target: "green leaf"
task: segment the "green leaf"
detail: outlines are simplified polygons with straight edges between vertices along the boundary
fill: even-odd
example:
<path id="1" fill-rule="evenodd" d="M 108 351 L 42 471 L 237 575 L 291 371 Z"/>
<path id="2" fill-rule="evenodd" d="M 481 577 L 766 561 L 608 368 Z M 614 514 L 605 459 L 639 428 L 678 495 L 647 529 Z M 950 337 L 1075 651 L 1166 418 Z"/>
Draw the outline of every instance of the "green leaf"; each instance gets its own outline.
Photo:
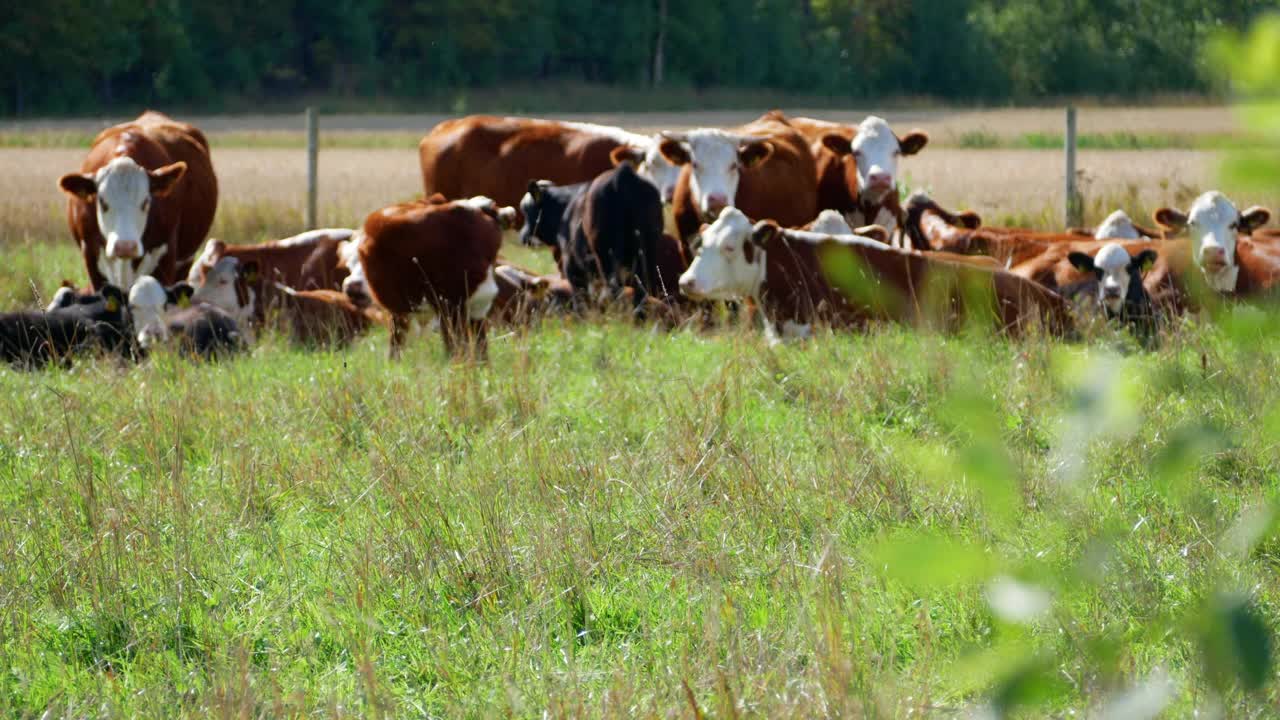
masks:
<path id="1" fill-rule="evenodd" d="M 983 546 L 952 535 L 929 531 L 906 530 L 897 532 L 883 538 L 873 549 L 872 556 L 877 568 L 887 577 L 898 581 L 918 592 L 978 582 L 989 576 L 996 564 Z"/>
<path id="2" fill-rule="evenodd" d="M 1203 619 L 1202 642 L 1206 672 L 1210 680 L 1220 692 L 1225 692 L 1235 686 L 1250 692 L 1259 691 L 1273 675 L 1273 644 L 1271 628 L 1267 625 L 1251 602 L 1247 598 L 1236 596 L 1218 596 Z"/>

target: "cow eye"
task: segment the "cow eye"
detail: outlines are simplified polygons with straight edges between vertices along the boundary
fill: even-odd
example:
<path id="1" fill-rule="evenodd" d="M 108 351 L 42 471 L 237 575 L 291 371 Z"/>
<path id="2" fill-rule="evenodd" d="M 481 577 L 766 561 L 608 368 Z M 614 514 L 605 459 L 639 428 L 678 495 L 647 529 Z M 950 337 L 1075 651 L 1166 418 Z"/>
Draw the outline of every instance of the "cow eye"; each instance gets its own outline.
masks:
<path id="1" fill-rule="evenodd" d="M 105 200 L 100 197 L 99 200 L 99 204 L 101 208 L 104 213 L 109 212 L 109 207 Z"/>

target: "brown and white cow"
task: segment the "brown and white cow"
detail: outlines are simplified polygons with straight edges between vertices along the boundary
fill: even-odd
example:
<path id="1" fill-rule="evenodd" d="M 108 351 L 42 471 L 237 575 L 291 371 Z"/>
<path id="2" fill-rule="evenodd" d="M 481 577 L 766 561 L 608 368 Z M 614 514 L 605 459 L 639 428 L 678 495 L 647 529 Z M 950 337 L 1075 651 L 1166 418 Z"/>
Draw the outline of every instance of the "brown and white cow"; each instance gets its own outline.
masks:
<path id="1" fill-rule="evenodd" d="M 818 215 L 817 174 L 812 153 L 804 137 L 784 120 L 767 116 L 734 130 L 700 129 L 677 133 L 664 133 L 659 148 L 668 161 L 683 168 L 673 198 L 673 209 L 679 238 L 687 247 L 703 223 L 715 220 L 726 207 L 737 207 L 749 217 L 775 220 L 784 226 L 800 226 L 813 220 Z"/>
<path id="2" fill-rule="evenodd" d="M 715 300 L 754 299 L 764 312 L 767 332 L 772 339 L 779 328 L 785 336 L 807 336 L 814 321 L 821 318 L 858 326 L 877 319 L 915 324 L 934 323 L 954 328 L 960 318 L 989 316 L 998 329 L 1016 335 L 1031 322 L 1040 321 L 1053 333 L 1064 334 L 1073 328 L 1068 303 L 1051 291 L 1009 273 L 932 259 L 920 253 L 891 248 L 879 242 L 855 236 L 832 236 L 782 229 L 772 221 L 751 222 L 740 210 L 729 208 L 703 232 L 701 249 L 679 284 L 688 297 Z M 975 301 L 976 293 L 985 293 L 990 300 Z M 831 266 L 844 267 L 844 272 L 831 272 Z"/>
<path id="3" fill-rule="evenodd" d="M 167 285 L 184 277 L 212 223 L 217 205 L 218 189 L 206 138 L 198 129 L 149 110 L 135 120 L 106 129 L 96 137 L 79 173 L 69 173 L 59 178 L 59 187 L 69 196 L 67 216 L 70 229 L 80 247 L 92 287 L 99 290 L 108 282 L 127 289 L 139 276 L 151 274 Z"/>
<path id="4" fill-rule="evenodd" d="M 1250 236 L 1270 219 L 1270 211 L 1257 205 L 1242 212 L 1221 192 L 1209 191 L 1197 198 L 1186 213 L 1167 207 L 1158 210 L 1152 215 L 1156 222 L 1172 231 L 1186 230 L 1191 261 L 1201 272 L 1208 287 L 1217 292 L 1242 297 L 1269 294 L 1280 280 L 1280 250 L 1263 235 L 1256 242 Z"/>
<path id="5" fill-rule="evenodd" d="M 341 261 L 345 246 L 352 241 L 354 231 L 347 229 L 321 229 L 302 233 L 288 238 L 251 245 L 228 244 L 216 239 L 209 239 L 197 260 L 193 263 L 187 280 L 195 288 L 207 286 L 206 275 L 223 258 L 235 258 L 243 264 L 251 263 L 258 269 L 249 289 L 252 295 L 252 316 L 260 323 L 269 308 L 279 299 L 278 284 L 297 290 L 340 289 L 349 272 Z M 224 310 L 235 312 L 221 303 Z"/>
<path id="6" fill-rule="evenodd" d="M 391 314 L 390 355 L 397 358 L 403 345 L 412 314 L 428 307 L 436 312 L 446 350 L 452 354 L 465 349 L 455 334 L 470 332 L 481 354 L 486 354 L 486 317 L 498 292 L 494 270 L 503 232 L 496 217 L 472 203 L 464 201 L 439 204 L 420 202 L 393 205 L 368 215 L 363 226 L 364 237 L 357 248 L 369 296 Z"/>
<path id="7" fill-rule="evenodd" d="M 789 122 L 809 141 L 815 159 L 818 176 L 818 208 L 840 211 L 852 227 L 877 224 L 885 228 L 896 242 L 905 218 L 898 196 L 898 164 L 901 157 L 918 154 L 928 143 L 928 135 L 920 130 L 913 130 L 900 137 L 895 134 L 884 119 L 876 116 L 869 116 L 856 127 L 805 117 L 790 118 Z M 774 111 L 768 115 L 782 116 L 780 112 Z"/>
<path id="8" fill-rule="evenodd" d="M 656 138 L 630 133 L 618 127 L 514 117 L 470 116 L 441 122 L 419 142 L 419 157 L 426 196 L 438 193 L 449 199 L 467 198 L 479 195 L 491 197 L 501 206 L 517 205 L 531 179 L 546 179 L 562 185 L 589 181 L 614 166 L 613 151 L 623 148 L 620 155 L 635 163 L 638 173 L 658 187 L 665 202 L 670 202 L 679 172 L 658 153 Z"/>

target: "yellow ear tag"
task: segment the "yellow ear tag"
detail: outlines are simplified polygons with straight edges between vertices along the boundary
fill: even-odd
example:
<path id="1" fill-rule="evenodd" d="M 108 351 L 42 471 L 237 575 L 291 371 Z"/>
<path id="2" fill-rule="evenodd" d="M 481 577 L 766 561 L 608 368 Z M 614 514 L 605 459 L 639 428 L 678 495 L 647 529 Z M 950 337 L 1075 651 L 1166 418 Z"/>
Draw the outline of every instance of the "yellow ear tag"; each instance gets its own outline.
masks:
<path id="1" fill-rule="evenodd" d="M 258 277 L 258 273 L 256 270 L 252 270 L 245 273 L 244 278 L 247 282 L 253 283 L 257 281 Z"/>
<path id="2" fill-rule="evenodd" d="M 107 312 L 116 313 L 119 309 L 119 303 L 117 299 L 113 297 L 108 297 L 105 304 Z"/>
<path id="3" fill-rule="evenodd" d="M 178 299 L 178 303 L 177 304 L 179 308 L 187 308 L 191 305 L 191 301 L 189 296 L 185 295 L 181 295 Z"/>

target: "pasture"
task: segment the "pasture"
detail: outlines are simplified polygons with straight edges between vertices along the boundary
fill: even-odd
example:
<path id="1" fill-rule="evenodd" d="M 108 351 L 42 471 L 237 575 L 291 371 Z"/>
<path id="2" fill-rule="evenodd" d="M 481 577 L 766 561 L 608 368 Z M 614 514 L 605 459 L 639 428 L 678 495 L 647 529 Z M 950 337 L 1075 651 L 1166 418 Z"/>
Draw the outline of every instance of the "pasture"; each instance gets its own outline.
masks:
<path id="1" fill-rule="evenodd" d="M 1275 503 L 1280 470 L 1280 322 L 1256 308 L 1222 306 L 1174 325 L 1157 351 L 1141 353 L 1126 336 L 1093 326 L 1082 342 L 994 337 L 974 328 L 953 337 L 885 326 L 863 334 L 822 331 L 811 341 L 771 348 L 752 327 L 665 331 L 615 318 L 558 319 L 493 332 L 488 364 L 449 361 L 434 332 L 418 331 L 399 362 L 387 362 L 387 335 L 379 330 L 342 352 L 304 352 L 268 335 L 247 356 L 208 367 L 162 353 L 136 368 L 104 360 L 33 374 L 0 369 L 0 711 L 5 717 L 441 717 L 511 716 L 689 717 L 1154 717 L 1272 717 L 1279 702 L 1267 641 L 1280 609 Z M 887 114 L 895 126 L 929 129 L 935 143 L 902 164 L 907 185 L 998 224 L 1060 225 L 1062 155 L 1025 138 L 1058 132 L 1059 111 L 934 112 Z M 1081 111 L 1081 133 L 1130 133 L 1139 149 L 1082 150 L 1086 223 L 1122 206 L 1137 220 L 1217 186 L 1215 145 L 1248 145 L 1224 108 Z M 56 177 L 79 166 L 94 122 L 0 126 L 0 298 L 4 308 L 27 307 L 85 269 L 68 234 Z M 306 184 L 300 133 L 275 119 L 194 119 L 208 129 L 222 192 L 213 237 L 248 243 L 299 232 Z M 422 191 L 413 145 L 436 118 L 334 118 L 320 161 L 321 225 L 354 226 L 371 210 Z M 741 122 L 752 113 L 582 118 L 641 129 Z M 550 256 L 507 243 L 506 256 L 548 270 Z M 1277 200 L 1236 193 L 1239 206 Z"/>

